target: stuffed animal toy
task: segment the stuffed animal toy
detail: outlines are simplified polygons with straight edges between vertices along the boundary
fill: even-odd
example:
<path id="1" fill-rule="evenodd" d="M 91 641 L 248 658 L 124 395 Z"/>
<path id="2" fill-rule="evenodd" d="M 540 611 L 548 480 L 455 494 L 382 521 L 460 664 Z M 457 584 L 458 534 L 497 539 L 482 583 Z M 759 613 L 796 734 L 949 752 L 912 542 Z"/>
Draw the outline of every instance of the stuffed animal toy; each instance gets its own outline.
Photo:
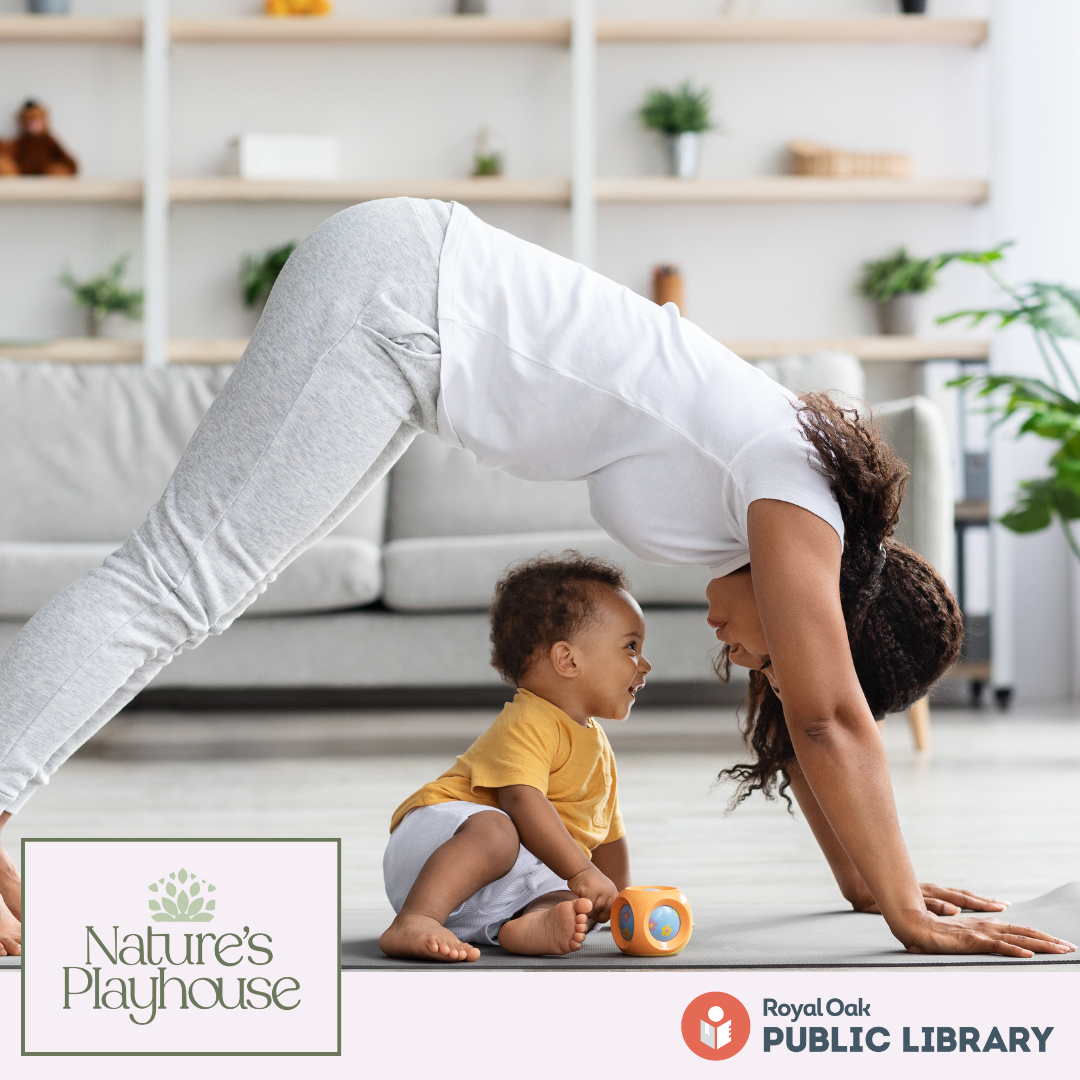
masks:
<path id="1" fill-rule="evenodd" d="M 78 173 L 78 164 L 49 132 L 48 114 L 45 108 L 33 100 L 28 100 L 17 115 L 20 133 L 14 141 L 0 143 L 0 175 L 36 175 L 69 176 Z"/>
<path id="2" fill-rule="evenodd" d="M 333 6 L 330 0 L 265 0 L 265 13 L 272 16 L 319 16 L 328 14 Z"/>

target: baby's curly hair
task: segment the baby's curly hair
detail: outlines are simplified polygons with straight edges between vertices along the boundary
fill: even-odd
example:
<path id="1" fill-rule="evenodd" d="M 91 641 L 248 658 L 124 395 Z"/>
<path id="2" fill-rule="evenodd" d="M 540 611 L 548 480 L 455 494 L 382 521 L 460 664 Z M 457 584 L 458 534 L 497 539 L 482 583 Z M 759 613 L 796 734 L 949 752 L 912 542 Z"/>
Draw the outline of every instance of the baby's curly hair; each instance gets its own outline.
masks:
<path id="1" fill-rule="evenodd" d="M 492 667 L 509 683 L 516 686 L 525 677 L 538 651 L 550 649 L 556 642 L 570 640 L 588 623 L 594 612 L 597 597 L 596 586 L 629 591 L 630 583 L 624 571 L 617 564 L 567 549 L 557 556 L 541 555 L 514 565 L 507 570 L 496 585 L 491 612 Z"/>

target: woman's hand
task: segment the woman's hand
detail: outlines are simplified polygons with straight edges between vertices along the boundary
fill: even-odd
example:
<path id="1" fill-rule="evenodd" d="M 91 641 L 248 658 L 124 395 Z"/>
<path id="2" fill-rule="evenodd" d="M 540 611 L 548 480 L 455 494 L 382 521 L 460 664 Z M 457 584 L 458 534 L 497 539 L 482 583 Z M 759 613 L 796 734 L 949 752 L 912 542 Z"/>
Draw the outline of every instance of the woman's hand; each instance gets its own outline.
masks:
<path id="1" fill-rule="evenodd" d="M 1062 954 L 1075 951 L 1075 945 L 1031 928 L 973 915 L 944 918 L 928 912 L 912 912 L 909 924 L 894 928 L 894 932 L 909 952 L 923 954 L 994 954 L 1029 959 L 1036 953 Z"/>
<path id="2" fill-rule="evenodd" d="M 920 883 L 920 887 L 927 911 L 939 916 L 955 916 L 963 909 L 986 912 L 1002 911 L 1009 906 L 1009 902 L 992 899 L 966 890 L 941 887 L 931 883 Z M 882 914 L 874 898 L 866 892 L 865 897 L 851 900 L 854 910 L 867 913 Z"/>

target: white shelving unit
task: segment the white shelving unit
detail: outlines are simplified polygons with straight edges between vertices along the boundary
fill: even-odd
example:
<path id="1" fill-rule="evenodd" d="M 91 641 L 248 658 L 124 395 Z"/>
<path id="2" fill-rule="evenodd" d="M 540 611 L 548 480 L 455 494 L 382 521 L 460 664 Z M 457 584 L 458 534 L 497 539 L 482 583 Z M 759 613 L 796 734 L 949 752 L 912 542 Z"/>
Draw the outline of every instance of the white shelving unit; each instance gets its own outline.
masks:
<path id="1" fill-rule="evenodd" d="M 264 17 L 168 19 L 168 0 L 144 0 L 144 19 L 0 15 L 0 42 L 115 44 L 143 47 L 144 157 L 143 178 L 0 179 L 0 203 L 49 202 L 133 204 L 142 206 L 145 303 L 143 343 L 65 340 L 30 348 L 3 347 L 2 355 L 45 359 L 138 361 L 157 366 L 169 362 L 224 362 L 237 359 L 242 339 L 168 340 L 169 206 L 174 203 L 348 203 L 400 195 L 478 203 L 532 203 L 570 207 L 573 257 L 590 266 L 596 262 L 598 208 L 601 204 L 836 203 L 943 203 L 978 205 L 988 198 L 988 183 L 982 178 L 836 179 L 776 175 L 679 180 L 663 176 L 598 177 L 596 167 L 597 50 L 606 44 L 689 43 L 826 44 L 863 43 L 976 48 L 988 38 L 986 20 L 889 17 L 786 19 L 720 17 L 705 19 L 596 19 L 594 0 L 574 0 L 571 19 L 517 19 L 490 17 L 272 19 Z M 214 47 L 332 44 L 522 44 L 570 49 L 572 169 L 570 178 L 445 178 L 311 182 L 254 182 L 232 177 L 169 177 L 168 172 L 168 125 L 169 45 L 174 42 Z M 868 360 L 924 359 L 932 357 L 985 355 L 985 343 L 967 339 L 813 339 L 812 348 L 844 348 Z M 728 343 L 748 359 L 812 347 L 805 339 L 754 339 Z"/>

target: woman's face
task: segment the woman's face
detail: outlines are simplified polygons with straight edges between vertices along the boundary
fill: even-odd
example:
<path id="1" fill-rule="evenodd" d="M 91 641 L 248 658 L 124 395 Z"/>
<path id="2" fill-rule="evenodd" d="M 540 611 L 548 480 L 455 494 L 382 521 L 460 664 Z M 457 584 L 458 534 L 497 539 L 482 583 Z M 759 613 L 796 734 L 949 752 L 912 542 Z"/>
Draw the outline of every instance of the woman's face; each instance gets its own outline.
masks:
<path id="1" fill-rule="evenodd" d="M 723 577 L 713 579 L 705 590 L 709 606 L 707 621 L 715 631 L 717 639 L 726 644 L 731 662 L 740 666 L 763 671 L 777 693 L 779 693 L 756 603 L 751 568 L 746 566 Z"/>

